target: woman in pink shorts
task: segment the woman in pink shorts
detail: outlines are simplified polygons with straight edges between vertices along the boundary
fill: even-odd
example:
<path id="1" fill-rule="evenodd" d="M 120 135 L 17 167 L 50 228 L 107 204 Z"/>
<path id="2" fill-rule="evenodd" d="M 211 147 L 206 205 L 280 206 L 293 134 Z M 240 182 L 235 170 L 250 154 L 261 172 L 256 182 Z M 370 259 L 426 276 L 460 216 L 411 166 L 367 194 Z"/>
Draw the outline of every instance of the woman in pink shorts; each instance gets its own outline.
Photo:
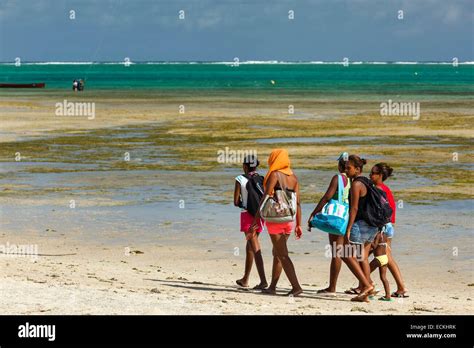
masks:
<path id="1" fill-rule="evenodd" d="M 292 290 L 286 294 L 289 296 L 299 296 L 303 291 L 298 281 L 294 266 L 288 254 L 287 241 L 291 233 L 295 231 L 296 238 L 298 239 L 302 236 L 301 219 L 301 213 L 299 189 L 297 177 L 293 173 L 290 167 L 288 152 L 283 149 L 277 149 L 272 151 L 268 160 L 269 170 L 264 181 L 265 192 L 261 204 L 267 195 L 273 195 L 274 190 L 285 189 L 292 193 L 297 206 L 296 213 L 296 221 L 280 223 L 265 223 L 273 245 L 273 257 L 272 280 L 270 286 L 262 291 L 268 294 L 276 295 L 276 287 L 283 268 L 292 286 Z M 254 219 L 252 230 L 253 236 L 257 233 L 259 226 L 260 211 L 259 210 Z"/>
<path id="2" fill-rule="evenodd" d="M 246 244 L 246 256 L 244 276 L 235 282 L 242 287 L 248 287 L 250 274 L 254 259 L 260 279 L 260 284 L 256 285 L 253 289 L 265 289 L 268 285 L 265 274 L 262 254 L 258 237 L 262 229 L 262 219 L 257 219 L 257 226 L 253 235 L 249 235 L 248 233 L 254 221 L 254 216 L 258 208 L 263 191 L 263 178 L 255 171 L 259 163 L 256 157 L 249 155 L 244 160 L 243 166 L 244 174 L 237 176 L 236 179 L 234 193 L 234 205 L 243 209 L 240 216 L 240 230 L 246 234 L 247 243 Z"/>

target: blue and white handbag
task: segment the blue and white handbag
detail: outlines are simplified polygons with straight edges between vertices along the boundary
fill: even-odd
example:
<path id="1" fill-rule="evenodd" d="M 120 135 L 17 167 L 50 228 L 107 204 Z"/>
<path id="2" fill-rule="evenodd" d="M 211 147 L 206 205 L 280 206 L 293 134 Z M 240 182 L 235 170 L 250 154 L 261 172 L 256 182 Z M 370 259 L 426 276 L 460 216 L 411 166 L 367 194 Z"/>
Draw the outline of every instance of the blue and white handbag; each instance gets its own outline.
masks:
<path id="1" fill-rule="evenodd" d="M 314 216 L 311 222 L 311 226 L 325 232 L 337 235 L 345 235 L 349 217 L 349 204 L 343 201 L 344 188 L 342 176 L 338 174 L 338 200 L 331 199 L 323 208 L 322 211 Z"/>

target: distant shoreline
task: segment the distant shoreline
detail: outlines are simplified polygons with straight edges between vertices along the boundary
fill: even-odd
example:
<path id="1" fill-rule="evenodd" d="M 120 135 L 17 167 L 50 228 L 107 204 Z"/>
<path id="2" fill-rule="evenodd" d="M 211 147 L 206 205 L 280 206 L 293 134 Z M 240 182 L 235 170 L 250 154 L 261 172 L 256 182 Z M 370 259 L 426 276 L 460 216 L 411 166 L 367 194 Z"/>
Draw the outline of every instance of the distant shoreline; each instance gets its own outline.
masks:
<path id="1" fill-rule="evenodd" d="M 274 64 L 289 65 L 323 65 L 327 64 L 334 65 L 341 65 L 345 64 L 354 65 L 434 65 L 454 65 L 453 61 L 349 61 L 346 63 L 343 61 L 279 61 L 275 60 L 263 61 L 255 61 L 251 60 L 243 61 L 163 61 L 134 61 L 132 60 L 128 62 L 122 61 L 22 61 L 20 65 L 92 65 L 96 64 L 98 65 L 105 64 L 103 65 L 144 64 L 156 65 L 165 64 L 175 64 L 179 65 L 194 64 L 200 64 L 204 65 L 209 64 L 238 65 L 250 65 L 255 64 L 270 65 Z M 474 61 L 465 61 L 463 62 L 457 62 L 456 65 L 474 65 Z M 0 65 L 15 65 L 15 62 L 9 61 L 1 61 Z"/>

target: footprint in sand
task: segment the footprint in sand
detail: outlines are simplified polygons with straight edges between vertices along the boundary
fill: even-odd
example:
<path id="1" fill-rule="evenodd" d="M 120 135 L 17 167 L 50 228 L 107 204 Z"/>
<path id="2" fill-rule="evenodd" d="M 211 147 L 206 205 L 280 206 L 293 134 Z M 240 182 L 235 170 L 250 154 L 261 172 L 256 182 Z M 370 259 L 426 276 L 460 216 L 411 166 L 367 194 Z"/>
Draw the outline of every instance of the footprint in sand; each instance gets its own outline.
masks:
<path id="1" fill-rule="evenodd" d="M 351 312 L 358 312 L 371 313 L 371 311 L 363 307 L 353 307 L 351 310 Z"/>
<path id="2" fill-rule="evenodd" d="M 412 307 L 414 308 L 409 311 L 412 312 L 416 312 L 420 311 L 425 312 L 434 312 L 434 311 L 425 307 L 424 307 L 418 306 L 420 307 Z"/>

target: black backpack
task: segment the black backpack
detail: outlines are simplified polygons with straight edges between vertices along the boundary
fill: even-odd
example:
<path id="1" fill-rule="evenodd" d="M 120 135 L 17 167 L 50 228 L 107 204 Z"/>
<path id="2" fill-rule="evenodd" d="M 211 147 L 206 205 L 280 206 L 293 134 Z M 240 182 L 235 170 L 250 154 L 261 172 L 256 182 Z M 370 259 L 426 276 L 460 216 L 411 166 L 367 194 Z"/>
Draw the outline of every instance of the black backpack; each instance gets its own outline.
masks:
<path id="1" fill-rule="evenodd" d="M 259 208 L 260 202 L 264 192 L 263 183 L 263 177 L 258 174 L 251 175 L 253 176 L 245 175 L 248 180 L 246 187 L 248 193 L 247 200 L 247 205 L 246 210 L 253 216 L 255 216 Z"/>
<path id="2" fill-rule="evenodd" d="M 367 193 L 364 207 L 359 207 L 362 211 L 361 215 L 363 218 L 369 225 L 381 228 L 386 224 L 390 222 L 393 211 L 389 204 L 386 194 L 384 191 L 376 187 L 368 178 L 360 176 L 353 180 L 355 181 L 357 180 L 361 182 L 365 185 L 367 189 Z"/>

